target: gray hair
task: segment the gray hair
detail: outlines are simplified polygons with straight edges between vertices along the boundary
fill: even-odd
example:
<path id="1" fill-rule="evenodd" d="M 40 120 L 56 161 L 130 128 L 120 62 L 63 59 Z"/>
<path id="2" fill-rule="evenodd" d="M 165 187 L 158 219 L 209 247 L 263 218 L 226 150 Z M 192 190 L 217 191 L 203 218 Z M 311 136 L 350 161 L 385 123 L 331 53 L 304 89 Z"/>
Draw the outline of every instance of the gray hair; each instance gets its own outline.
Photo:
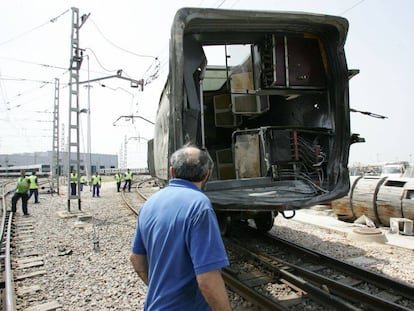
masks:
<path id="1" fill-rule="evenodd" d="M 190 144 L 186 144 L 186 145 L 174 152 L 171 157 L 170 160 L 171 167 L 173 168 L 175 177 L 178 178 L 183 179 L 194 182 L 199 182 L 203 180 L 208 172 L 213 166 L 213 162 L 209 154 L 206 150 L 200 150 L 197 146 Z"/>

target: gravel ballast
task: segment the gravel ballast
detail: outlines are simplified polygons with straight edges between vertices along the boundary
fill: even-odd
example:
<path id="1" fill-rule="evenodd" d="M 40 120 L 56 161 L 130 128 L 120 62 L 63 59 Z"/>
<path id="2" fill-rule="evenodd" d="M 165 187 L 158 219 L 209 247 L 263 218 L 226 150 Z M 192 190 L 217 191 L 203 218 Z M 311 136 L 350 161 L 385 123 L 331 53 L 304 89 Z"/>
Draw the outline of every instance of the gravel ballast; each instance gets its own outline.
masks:
<path id="1" fill-rule="evenodd" d="M 143 310 L 146 288 L 133 269 L 129 261 L 130 247 L 136 224 L 136 217 L 123 206 L 120 194 L 116 192 L 115 183 L 109 182 L 103 184 L 100 198 L 92 198 L 88 187 L 82 192 L 82 217 L 73 216 L 78 213 L 77 200 L 71 200 L 72 217 L 67 217 L 67 198 L 65 194 L 60 195 L 40 194 L 41 204 L 29 204 L 29 217 L 34 223 L 33 241 L 31 247 L 43 256 L 46 275 L 20 281 L 15 284 L 19 287 L 40 284 L 42 291 L 18 297 L 18 304 L 21 309 L 52 300 L 58 301 L 62 307 L 60 310 Z M 275 225 L 271 232 L 279 236 L 336 257 L 352 261 L 356 264 L 408 283 L 414 284 L 414 271 L 413 250 L 384 244 L 349 241 L 344 233 L 323 229 L 313 225 L 285 219 L 279 215 L 275 220 Z M 236 295 L 230 294 L 234 310 L 253 310 L 251 305 Z M 126 193 L 127 197 L 137 196 L 133 193 Z M 19 204 L 17 213 L 21 213 Z"/>

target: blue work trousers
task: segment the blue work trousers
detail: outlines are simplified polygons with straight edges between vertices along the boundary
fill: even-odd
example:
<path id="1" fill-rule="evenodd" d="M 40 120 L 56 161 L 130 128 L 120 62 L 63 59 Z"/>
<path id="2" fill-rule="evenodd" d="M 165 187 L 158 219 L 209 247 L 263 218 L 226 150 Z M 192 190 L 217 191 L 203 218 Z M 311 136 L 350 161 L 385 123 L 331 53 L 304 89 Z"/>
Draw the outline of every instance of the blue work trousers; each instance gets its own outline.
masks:
<path id="1" fill-rule="evenodd" d="M 99 184 L 95 184 L 94 186 L 93 184 L 93 197 L 95 197 L 95 194 L 98 198 L 100 195 L 100 186 Z"/>
<path id="2" fill-rule="evenodd" d="M 38 193 L 38 189 L 29 189 L 30 192 L 29 193 L 28 199 L 29 201 L 32 196 L 33 195 L 34 195 L 35 201 L 35 203 L 39 203 L 38 197 L 39 191 Z"/>
<path id="3" fill-rule="evenodd" d="M 123 185 L 123 190 L 124 192 L 128 184 L 128 189 L 129 193 L 131 190 L 131 180 L 125 180 L 124 187 Z"/>
<path id="4" fill-rule="evenodd" d="M 15 193 L 12 198 L 11 201 L 11 206 L 12 212 L 16 212 L 16 208 L 17 202 L 21 197 L 22 200 L 22 210 L 24 215 L 27 215 L 28 213 L 27 206 L 28 198 L 28 194 L 26 193 Z"/>

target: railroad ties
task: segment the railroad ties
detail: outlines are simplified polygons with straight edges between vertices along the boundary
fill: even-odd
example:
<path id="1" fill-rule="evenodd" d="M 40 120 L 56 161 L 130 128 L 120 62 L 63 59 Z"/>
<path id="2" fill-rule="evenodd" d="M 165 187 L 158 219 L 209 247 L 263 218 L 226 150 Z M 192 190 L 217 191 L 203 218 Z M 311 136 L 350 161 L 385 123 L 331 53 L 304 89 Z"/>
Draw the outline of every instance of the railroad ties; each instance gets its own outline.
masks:
<path id="1" fill-rule="evenodd" d="M 33 301 L 37 301 L 37 298 L 32 298 L 43 291 L 42 285 L 36 284 L 36 277 L 46 274 L 47 272 L 44 268 L 44 259 L 40 253 L 34 248 L 34 219 L 29 217 L 25 217 L 20 214 L 15 215 L 14 233 L 12 241 L 13 245 L 13 253 L 12 268 L 14 272 L 14 279 L 17 299 L 17 310 L 34 311 L 44 311 L 55 310 L 62 307 L 58 301 L 52 300 L 28 306 L 25 304 Z M 20 281 L 30 279 L 30 286 L 19 286 Z"/>
<path id="2" fill-rule="evenodd" d="M 234 237 L 224 239 L 230 262 L 230 266 L 223 269 L 223 276 L 227 286 L 253 304 L 265 310 L 323 310 L 413 310 L 414 300 L 414 287 L 410 284 L 399 281 L 359 267 L 352 261 L 339 260 L 335 258 L 268 234 L 262 234 L 241 223 L 239 230 Z"/>

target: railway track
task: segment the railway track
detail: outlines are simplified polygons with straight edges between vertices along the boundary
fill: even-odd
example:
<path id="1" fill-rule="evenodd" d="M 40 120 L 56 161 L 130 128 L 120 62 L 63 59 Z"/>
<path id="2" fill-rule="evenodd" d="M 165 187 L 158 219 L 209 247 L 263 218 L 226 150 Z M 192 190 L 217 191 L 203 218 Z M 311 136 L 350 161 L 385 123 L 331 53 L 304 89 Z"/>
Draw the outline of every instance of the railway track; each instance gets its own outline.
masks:
<path id="1" fill-rule="evenodd" d="M 3 278 L 1 282 L 1 304 L 2 310 L 12 311 L 17 310 L 34 311 L 61 310 L 62 306 L 60 302 L 49 297 L 48 293 L 44 291 L 44 280 L 49 272 L 45 265 L 45 258 L 50 254 L 41 254 L 35 247 L 35 226 L 37 225 L 34 218 L 21 216 L 20 207 L 21 201 L 18 202 L 17 213 L 10 213 L 8 206 L 10 198 L 15 189 L 15 180 L 11 181 L 9 180 L 1 180 L 1 194 L 0 198 L 1 202 L 2 219 L 1 228 L 2 245 L 0 259 L 2 262 L 2 270 Z M 49 180 L 39 180 L 39 190 L 45 194 L 53 194 Z M 69 250 L 58 249 L 58 256 L 67 256 Z M 137 189 L 141 188 L 141 183 L 151 183 L 151 180 L 143 180 L 136 183 Z M 149 196 L 151 191 L 146 193 L 145 189 L 141 189 L 140 195 L 145 198 Z M 133 206 L 139 206 L 145 201 L 141 198 L 140 202 L 134 202 Z M 133 198 L 122 193 L 123 197 Z"/>
<path id="2" fill-rule="evenodd" d="M 238 238 L 224 238 L 231 265 L 223 270 L 223 276 L 228 287 L 248 301 L 252 302 L 261 310 L 414 310 L 414 286 L 403 283 L 352 265 L 334 258 L 267 234 L 260 233 L 248 226 L 240 226 L 241 230 L 234 234 Z M 138 182 L 136 188 L 142 200 L 146 200 L 148 192 L 146 181 Z M 132 208 L 137 216 L 139 210 Z"/>
<path id="3" fill-rule="evenodd" d="M 225 277 L 230 279 L 229 287 L 234 289 L 241 295 L 259 303 L 264 309 L 275 310 L 303 310 L 307 308 L 314 310 L 414 310 L 414 287 L 406 284 L 349 264 L 345 262 L 275 237 L 268 234 L 264 235 L 251 228 L 245 227 L 237 234 L 237 238 L 224 238 L 231 262 L 230 267 L 224 270 Z M 247 297 L 245 293 L 249 293 L 250 298 Z"/>
<path id="4" fill-rule="evenodd" d="M 9 311 L 20 310 L 24 308 L 19 302 L 18 298 L 24 297 L 28 298 L 30 295 L 41 291 L 41 286 L 36 282 L 35 278 L 46 273 L 43 267 L 43 256 L 33 249 L 33 234 L 34 220 L 30 218 L 25 217 L 19 213 L 13 213 L 7 209 L 7 204 L 15 188 L 15 182 L 5 181 L 1 183 L 1 211 L 2 217 L 0 230 L 2 247 L 0 256 L 2 263 L 3 280 L 1 284 L 2 296 L 2 309 Z M 25 308 L 26 311 L 37 310 L 53 310 L 62 306 L 56 301 L 50 300 L 41 302 L 30 308 Z M 19 281 L 31 279 L 31 286 L 20 286 Z M 40 186 L 49 184 L 49 181 L 43 181 L 38 183 Z"/>
<path id="5" fill-rule="evenodd" d="M 369 272 L 365 270 L 359 270 L 350 265 L 339 268 L 330 262 L 329 257 L 296 245 L 287 243 L 252 231 L 246 226 L 240 226 L 241 232 L 235 231 L 234 237 L 224 238 L 231 263 L 229 270 L 224 272 L 228 288 L 253 304 L 256 310 L 413 310 L 412 286 L 398 288 L 400 284 L 381 276 L 375 281 L 371 282 L 367 276 Z M 70 235 L 69 239 L 62 244 L 57 240 L 53 244 L 60 247 L 54 249 L 55 253 L 51 257 L 50 253 L 39 254 L 39 246 L 35 246 L 33 228 L 37 227 L 35 207 L 33 207 L 33 217 L 23 218 L 19 210 L 14 216 L 12 248 L 15 257 L 11 259 L 14 277 L 26 277 L 22 280 L 15 278 L 14 282 L 18 285 L 20 291 L 15 291 L 20 309 L 35 310 L 41 306 L 42 310 L 53 310 L 52 306 L 58 310 L 72 305 L 71 301 L 84 300 L 82 294 L 76 298 L 69 298 L 55 293 L 51 295 L 45 290 L 46 284 L 39 284 L 41 278 L 51 276 L 48 269 L 60 264 L 79 260 L 85 252 L 84 248 L 87 242 L 86 253 L 91 252 L 93 258 L 107 257 L 116 246 L 109 246 L 110 242 L 117 233 L 108 238 L 104 238 L 107 227 L 96 227 L 101 244 L 101 253 L 94 252 L 91 247 L 91 233 L 81 233 L 83 229 L 76 232 L 66 233 Z M 122 193 L 116 200 L 123 196 L 136 212 L 147 197 L 158 190 L 153 180 L 148 179 L 135 182 L 135 189 L 140 192 L 140 197 L 135 193 Z M 96 214 L 90 222 L 97 224 L 98 217 L 104 226 L 105 221 L 99 197 L 90 201 L 91 206 L 96 205 Z M 61 283 L 67 282 L 65 269 L 54 269 L 53 275 L 60 270 Z M 74 239 L 79 239 L 82 246 L 78 251 L 69 243 Z M 367 298 L 364 292 L 382 297 L 381 305 L 372 298 Z M 73 255 L 61 254 L 61 247 L 65 246 L 67 251 L 73 250 Z M 124 224 L 131 213 L 125 213 Z M 59 221 L 62 225 L 66 226 L 67 221 Z M 335 287 L 334 281 L 343 287 Z M 66 201 L 62 198 L 64 210 Z M 72 271 L 68 275 L 78 275 Z M 55 208 L 56 204 L 48 204 Z M 121 225 L 114 222 L 116 227 Z M 64 307 L 57 307 L 59 303 Z M 55 211 L 50 206 L 50 211 Z M 390 286 L 394 291 L 389 291 Z M 117 215 L 114 219 L 119 219 Z M 95 296 L 99 297 L 99 292 Z"/>
<path id="6" fill-rule="evenodd" d="M 142 177 L 143 178 L 133 183 L 133 185 L 136 191 L 134 192 L 138 195 L 139 199 L 129 196 L 125 192 L 121 191 L 121 195 L 124 203 L 129 210 L 130 210 L 137 216 L 139 212 L 139 209 L 146 200 L 154 193 L 159 190 L 159 188 L 154 178 Z"/>
<path id="7" fill-rule="evenodd" d="M 1 261 L 1 266 L 3 278 L 1 284 L 1 291 L 2 303 L 3 309 L 8 310 L 14 310 L 15 306 L 13 282 L 11 262 L 11 247 L 12 225 L 12 215 L 7 209 L 6 201 L 9 194 L 11 192 L 10 187 L 11 183 L 2 179 L 0 186 L 1 190 L 0 202 L 1 204 L 1 216 L 2 214 L 1 223 L 1 251 L 0 255 Z"/>

